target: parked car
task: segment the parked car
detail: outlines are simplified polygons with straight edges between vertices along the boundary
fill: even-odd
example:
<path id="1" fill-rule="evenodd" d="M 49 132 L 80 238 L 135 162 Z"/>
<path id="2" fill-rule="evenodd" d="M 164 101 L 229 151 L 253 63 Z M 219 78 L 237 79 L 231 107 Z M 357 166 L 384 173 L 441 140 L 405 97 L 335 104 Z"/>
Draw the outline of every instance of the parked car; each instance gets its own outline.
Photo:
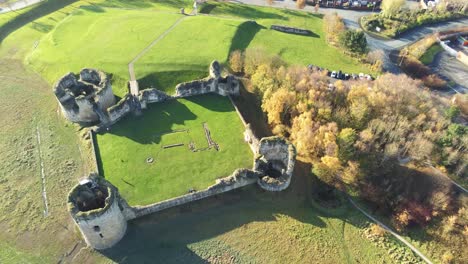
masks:
<path id="1" fill-rule="evenodd" d="M 364 79 L 364 74 L 363 73 L 359 73 L 359 79 Z"/>
<path id="2" fill-rule="evenodd" d="M 343 75 L 341 70 L 339 70 L 337 74 L 337 78 L 336 76 L 337 79 L 342 79 Z"/>
<path id="3" fill-rule="evenodd" d="M 332 78 L 336 78 L 337 74 L 336 71 L 332 71 L 331 75 L 329 76 Z"/>
<path id="4" fill-rule="evenodd" d="M 372 76 L 371 76 L 368 74 L 366 74 L 365 77 L 367 80 L 373 80 Z"/>
<path id="5" fill-rule="evenodd" d="M 351 74 L 352 79 L 356 80 L 358 77 L 359 76 L 353 73 L 352 76 Z"/>
<path id="6" fill-rule="evenodd" d="M 344 76 L 345 81 L 346 80 L 349 80 L 350 78 L 350 76 L 347 72 Z"/>

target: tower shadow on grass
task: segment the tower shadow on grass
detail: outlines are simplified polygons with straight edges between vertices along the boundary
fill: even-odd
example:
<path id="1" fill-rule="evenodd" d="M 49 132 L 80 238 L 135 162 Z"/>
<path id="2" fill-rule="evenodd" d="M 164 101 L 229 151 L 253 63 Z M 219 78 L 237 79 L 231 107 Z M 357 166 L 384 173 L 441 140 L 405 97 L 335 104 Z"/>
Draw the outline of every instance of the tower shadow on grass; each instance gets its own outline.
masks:
<path id="1" fill-rule="evenodd" d="M 265 27 L 256 23 L 255 21 L 246 21 L 239 25 L 231 41 L 231 45 L 229 49 L 229 54 L 233 51 L 235 50 L 239 50 L 244 51 L 249 45 L 255 36 L 260 30 L 265 29 Z"/>

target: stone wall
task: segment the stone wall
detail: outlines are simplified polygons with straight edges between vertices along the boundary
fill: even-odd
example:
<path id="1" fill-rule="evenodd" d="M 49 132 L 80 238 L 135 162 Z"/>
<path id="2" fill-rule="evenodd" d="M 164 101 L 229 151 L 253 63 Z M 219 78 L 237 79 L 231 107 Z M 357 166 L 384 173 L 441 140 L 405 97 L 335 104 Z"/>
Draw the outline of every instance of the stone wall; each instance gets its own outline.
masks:
<path id="1" fill-rule="evenodd" d="M 221 77 L 221 67 L 217 61 L 213 61 L 210 66 L 209 71 L 210 75 L 206 79 L 197 80 L 189 82 L 181 83 L 176 86 L 176 97 L 186 97 L 203 94 L 210 93 L 216 93 L 223 96 L 234 95 L 239 95 L 240 84 L 236 77 L 229 75 L 225 77 Z"/>
<path id="2" fill-rule="evenodd" d="M 130 101 L 130 95 L 126 95 L 123 99 L 121 99 L 118 103 L 111 107 L 107 110 L 110 124 L 114 124 L 126 115 L 132 111 L 132 109 Z"/>
<path id="3" fill-rule="evenodd" d="M 290 27 L 286 26 L 276 25 L 272 25 L 270 28 L 278 31 L 287 33 L 303 35 L 310 35 L 313 33 L 309 30 L 303 29 Z"/>
<path id="4" fill-rule="evenodd" d="M 252 184 L 256 182 L 259 176 L 256 172 L 246 169 L 237 169 L 231 176 L 217 180 L 215 184 L 211 186 L 204 190 L 191 193 L 167 200 L 150 205 L 146 206 L 139 206 L 132 208 L 135 212 L 135 218 L 154 213 L 165 209 L 184 204 L 222 193 L 242 187 Z M 134 219 L 132 218 L 127 220 Z"/>
<path id="5" fill-rule="evenodd" d="M 156 103 L 165 101 L 172 98 L 170 96 L 163 92 L 159 90 L 154 88 L 149 88 L 151 89 L 145 89 L 140 91 L 138 96 L 141 106 L 142 109 L 146 109 L 148 103 Z"/>

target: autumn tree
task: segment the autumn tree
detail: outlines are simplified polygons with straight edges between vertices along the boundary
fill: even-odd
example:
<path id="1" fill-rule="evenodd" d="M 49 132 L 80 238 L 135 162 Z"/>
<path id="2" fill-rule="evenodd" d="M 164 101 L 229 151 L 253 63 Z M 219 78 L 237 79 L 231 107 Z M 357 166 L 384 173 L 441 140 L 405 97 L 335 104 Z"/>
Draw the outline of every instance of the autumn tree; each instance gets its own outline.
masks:
<path id="1" fill-rule="evenodd" d="M 326 36 L 327 41 L 333 45 L 337 45 L 339 42 L 339 36 L 345 31 L 345 27 L 344 22 L 343 22 L 341 17 L 339 17 L 337 13 L 329 13 L 324 16 L 324 29 Z"/>
<path id="2" fill-rule="evenodd" d="M 289 124 L 289 120 L 285 120 L 288 118 L 288 114 L 294 106 L 296 99 L 296 94 L 292 91 L 288 91 L 287 89 L 281 88 L 272 93 L 272 95 L 266 99 L 262 105 L 262 109 L 267 113 L 268 121 L 269 125 L 275 126 L 283 124 Z"/>
<path id="3" fill-rule="evenodd" d="M 352 158 L 354 154 L 355 151 L 354 144 L 357 139 L 357 134 L 355 130 L 351 128 L 346 128 L 342 130 L 341 130 L 339 134 L 338 133 L 337 143 L 338 141 L 339 152 L 338 157 L 339 157 L 341 161 L 346 162 Z"/>
<path id="4" fill-rule="evenodd" d="M 306 0 L 296 0 L 296 7 L 299 9 L 304 9 L 306 5 Z"/>
<path id="5" fill-rule="evenodd" d="M 407 0 L 383 0 L 381 4 L 381 6 L 382 12 L 385 16 L 390 17 L 394 16 L 404 5 L 406 1 Z"/>
<path id="6" fill-rule="evenodd" d="M 239 50 L 234 50 L 236 51 L 231 52 L 229 59 L 229 64 L 232 70 L 236 73 L 240 73 L 243 71 L 244 61 L 244 57 L 243 53 Z"/>

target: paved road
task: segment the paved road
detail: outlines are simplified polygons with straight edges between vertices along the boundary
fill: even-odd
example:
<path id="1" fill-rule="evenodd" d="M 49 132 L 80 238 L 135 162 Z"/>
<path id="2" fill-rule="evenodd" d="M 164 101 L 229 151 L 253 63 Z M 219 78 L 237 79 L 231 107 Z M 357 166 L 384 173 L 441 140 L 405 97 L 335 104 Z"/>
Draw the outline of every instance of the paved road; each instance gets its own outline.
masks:
<path id="1" fill-rule="evenodd" d="M 10 4 L 5 4 L 1 6 L 0 7 L 0 14 L 9 12 L 21 9 L 38 3 L 44 0 L 19 0 L 21 1 L 17 1 Z"/>
<path id="2" fill-rule="evenodd" d="M 383 228 L 396 238 L 407 246 L 416 254 L 427 263 L 429 264 L 433 264 L 434 263 L 409 242 L 391 229 L 391 228 L 384 224 L 368 213 L 354 202 L 349 196 L 348 199 L 353 206 L 371 220 Z"/>
<path id="3" fill-rule="evenodd" d="M 468 80 L 467 76 L 468 72 L 468 66 L 464 64 L 458 60 L 454 57 L 450 56 L 446 51 L 443 51 L 437 54 L 432 63 L 428 65 L 433 71 L 437 72 L 443 76 L 457 83 L 456 87 L 453 87 L 454 91 L 450 94 L 455 94 L 455 92 L 464 94 L 468 93 Z"/>

